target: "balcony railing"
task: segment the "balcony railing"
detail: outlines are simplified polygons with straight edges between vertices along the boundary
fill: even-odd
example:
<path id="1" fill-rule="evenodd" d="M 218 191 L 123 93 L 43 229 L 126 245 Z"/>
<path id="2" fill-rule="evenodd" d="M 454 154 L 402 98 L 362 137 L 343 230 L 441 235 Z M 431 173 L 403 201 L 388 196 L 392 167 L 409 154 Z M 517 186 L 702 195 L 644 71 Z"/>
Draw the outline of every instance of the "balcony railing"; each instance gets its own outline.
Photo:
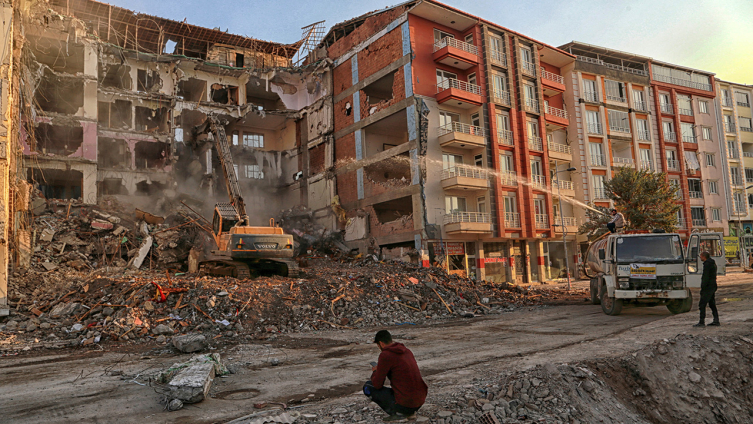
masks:
<path id="1" fill-rule="evenodd" d="M 499 174 L 500 182 L 501 184 L 509 186 L 516 186 L 517 184 L 517 175 L 515 172 L 511 171 L 501 171 Z"/>
<path id="2" fill-rule="evenodd" d="M 532 62 L 522 61 L 522 70 L 523 74 L 530 75 L 528 76 L 535 77 L 536 75 L 536 67 L 534 63 Z"/>
<path id="3" fill-rule="evenodd" d="M 665 75 L 658 74 L 654 74 L 653 77 L 654 80 L 672 84 L 677 85 L 693 88 L 706 91 L 711 91 L 711 85 L 709 84 L 700 83 L 689 80 L 677 78 L 670 77 Z"/>
<path id="4" fill-rule="evenodd" d="M 736 133 L 736 126 L 733 124 L 731 124 L 725 123 L 724 126 L 726 132 L 729 133 Z"/>
<path id="5" fill-rule="evenodd" d="M 594 197 L 594 199 L 609 199 L 609 197 L 607 193 L 607 190 L 603 188 L 595 188 L 597 189 L 593 189 Z"/>
<path id="6" fill-rule="evenodd" d="M 737 149 L 733 149 L 735 150 L 728 150 L 728 158 L 731 159 L 739 159 L 739 154 Z"/>
<path id="7" fill-rule="evenodd" d="M 542 79 L 544 79 L 558 83 L 564 85 L 564 77 L 558 75 L 544 69 L 546 68 L 542 67 L 541 68 L 541 73 Z"/>
<path id="8" fill-rule="evenodd" d="M 743 152 L 743 156 L 745 157 L 749 157 L 753 158 L 753 152 Z"/>
<path id="9" fill-rule="evenodd" d="M 634 109 L 642 111 L 647 111 L 647 105 L 645 101 L 634 101 Z"/>
<path id="10" fill-rule="evenodd" d="M 548 105 L 546 105 L 546 114 L 552 115 L 560 118 L 567 119 L 568 119 L 567 111 L 563 109 L 556 108 Z"/>
<path id="11" fill-rule="evenodd" d="M 555 152 L 567 154 L 572 154 L 572 151 L 571 146 L 559 143 L 552 142 L 548 142 L 548 147 L 550 152 Z"/>
<path id="12" fill-rule="evenodd" d="M 435 52 L 449 46 L 450 47 L 456 48 L 472 54 L 474 55 L 478 55 L 478 48 L 474 45 L 465 42 L 451 37 L 446 37 L 434 43 L 434 47 L 433 52 Z"/>
<path id="13" fill-rule="evenodd" d="M 686 229 L 686 225 L 684 221 L 685 220 L 678 220 L 677 226 L 675 226 L 679 229 Z"/>
<path id="14" fill-rule="evenodd" d="M 469 212 L 452 212 L 444 215 L 443 222 L 444 224 L 461 223 L 491 223 L 491 216 L 489 213 Z"/>
<path id="15" fill-rule="evenodd" d="M 692 225 L 695 227 L 705 227 L 706 225 L 706 220 L 704 219 L 692 219 Z"/>
<path id="16" fill-rule="evenodd" d="M 450 167 L 442 170 L 442 180 L 456 177 L 460 177 L 480 179 L 488 179 L 489 174 L 487 170 L 475 166 L 467 165 L 455 165 L 457 166 Z"/>
<path id="17" fill-rule="evenodd" d="M 529 136 L 528 139 L 529 149 L 537 151 L 543 152 L 543 147 L 542 138 L 537 136 Z"/>
<path id="18" fill-rule="evenodd" d="M 600 123 L 590 123 L 588 124 L 587 125 L 587 129 L 588 133 L 595 134 L 603 134 L 603 132 L 602 127 Z"/>
<path id="19" fill-rule="evenodd" d="M 673 105 L 666 103 L 662 103 L 660 106 L 661 112 L 671 114 L 674 114 Z"/>
<path id="20" fill-rule="evenodd" d="M 748 127 L 740 126 L 740 130 L 744 132 L 753 132 L 753 128 L 752 127 Z"/>
<path id="21" fill-rule="evenodd" d="M 505 91 L 500 91 L 494 90 L 493 92 L 494 102 L 502 104 L 507 105 L 509 106 L 511 101 L 509 92 Z"/>
<path id="22" fill-rule="evenodd" d="M 651 140 L 650 133 L 651 132 L 641 130 L 637 131 L 638 140 L 644 140 L 649 141 Z"/>
<path id="23" fill-rule="evenodd" d="M 502 129 L 504 130 L 499 130 L 497 134 L 498 139 L 498 143 L 503 145 L 512 146 L 514 145 L 513 139 L 513 135 L 512 131 Z"/>
<path id="24" fill-rule="evenodd" d="M 492 63 L 501 66 L 506 67 L 507 65 L 507 60 L 506 55 L 504 52 L 496 50 L 490 50 L 490 55 Z"/>
<path id="25" fill-rule="evenodd" d="M 577 226 L 577 221 L 575 217 L 569 217 L 555 216 L 554 222 L 555 220 L 556 225 L 561 226 Z"/>
<path id="26" fill-rule="evenodd" d="M 621 167 L 627 166 L 632 167 L 634 164 L 634 159 L 630 158 L 618 157 L 613 157 L 612 163 L 614 167 L 623 166 Z"/>
<path id="27" fill-rule="evenodd" d="M 538 100 L 532 99 L 526 99 L 525 102 L 525 107 L 526 111 L 537 113 L 539 113 L 540 112 Z"/>
<path id="28" fill-rule="evenodd" d="M 611 131 L 613 131 L 625 133 L 630 133 L 631 131 L 629 127 L 630 126 L 623 126 L 618 123 L 613 123 L 611 121 L 609 127 Z"/>
<path id="29" fill-rule="evenodd" d="M 609 100 L 617 102 L 626 103 L 627 101 L 625 97 L 609 95 L 611 94 L 607 93 L 607 100 Z"/>
<path id="30" fill-rule="evenodd" d="M 597 154 L 592 154 L 591 157 L 591 165 L 594 166 L 607 166 L 607 163 L 606 156 L 602 154 L 601 155 Z"/>
<path id="31" fill-rule="evenodd" d="M 481 95 L 481 87 L 477 85 L 451 78 L 448 78 L 443 80 L 437 84 L 437 91 L 438 93 L 444 90 L 449 89 L 455 89 L 478 95 Z"/>
<path id="32" fill-rule="evenodd" d="M 626 67 L 619 65 L 604 62 L 602 60 L 584 56 L 577 56 L 576 60 L 584 62 L 596 64 L 604 66 L 610 69 L 618 70 L 620 71 L 642 76 L 648 76 L 648 71 L 631 68 Z"/>
<path id="33" fill-rule="evenodd" d="M 574 190 L 574 186 L 572 181 L 560 180 L 558 181 L 553 181 L 553 188 L 557 188 L 561 190 Z"/>
<path id="34" fill-rule="evenodd" d="M 504 215 L 505 225 L 506 227 L 519 228 L 521 227 L 520 220 L 520 215 L 519 213 L 511 212 L 505 212 Z"/>
<path id="35" fill-rule="evenodd" d="M 678 108 L 678 110 L 679 114 L 689 116 L 693 116 L 693 112 L 692 109 L 680 108 Z"/>
<path id="36" fill-rule="evenodd" d="M 676 141 L 677 139 L 676 133 L 674 132 L 665 132 L 664 135 L 664 139 L 667 140 L 672 141 Z"/>
<path id="37" fill-rule="evenodd" d="M 745 102 L 737 101 L 737 105 L 739 106 L 746 107 L 750 107 L 750 103 Z"/>
<path id="38" fill-rule="evenodd" d="M 548 215 L 544 214 L 535 214 L 535 227 L 538 229 L 545 229 L 549 228 L 548 217 Z"/>
<path id="39" fill-rule="evenodd" d="M 584 91 L 584 96 L 582 97 L 586 100 L 584 101 L 595 102 L 599 103 L 598 95 L 596 92 L 592 91 Z"/>
<path id="40" fill-rule="evenodd" d="M 694 199 L 702 199 L 703 197 L 703 195 L 702 191 L 689 191 L 689 198 Z"/>
<path id="41" fill-rule="evenodd" d="M 440 127 L 438 132 L 439 136 L 454 132 L 464 133 L 466 134 L 480 136 L 482 137 L 485 136 L 485 132 L 484 128 L 463 123 L 457 122 L 451 122 Z"/>
<path id="42" fill-rule="evenodd" d="M 722 106 L 725 107 L 733 107 L 733 103 L 731 99 L 732 98 L 722 98 L 721 103 Z"/>
<path id="43" fill-rule="evenodd" d="M 679 163 L 677 160 L 673 159 L 667 159 L 667 167 L 669 170 L 673 170 L 675 171 L 679 170 Z"/>
<path id="44" fill-rule="evenodd" d="M 697 143 L 697 138 L 698 137 L 690 135 L 692 136 L 683 135 L 682 137 L 682 141 L 686 143 Z"/>
<path id="45" fill-rule="evenodd" d="M 744 186 L 742 177 L 734 175 L 732 175 L 731 178 L 731 184 L 735 186 Z"/>
<path id="46" fill-rule="evenodd" d="M 642 170 L 646 170 L 650 171 L 653 170 L 652 162 L 650 161 L 640 161 L 640 167 Z"/>
<path id="47" fill-rule="evenodd" d="M 530 177 L 531 185 L 536 188 L 539 188 L 546 189 L 546 177 L 542 175 L 537 175 L 535 174 Z"/>

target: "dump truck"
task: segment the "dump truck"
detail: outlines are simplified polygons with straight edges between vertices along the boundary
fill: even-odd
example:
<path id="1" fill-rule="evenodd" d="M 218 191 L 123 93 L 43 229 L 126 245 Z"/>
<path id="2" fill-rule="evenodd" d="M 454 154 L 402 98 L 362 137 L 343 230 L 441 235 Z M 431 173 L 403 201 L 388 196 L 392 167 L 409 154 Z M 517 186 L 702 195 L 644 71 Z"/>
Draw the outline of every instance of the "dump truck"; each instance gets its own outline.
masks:
<path id="1" fill-rule="evenodd" d="M 632 304 L 638 306 L 654 306 L 665 305 L 671 313 L 676 314 L 690 311 L 693 300 L 690 288 L 700 288 L 703 264 L 699 257 L 701 251 L 708 251 L 717 264 L 718 274 L 724 275 L 726 271 L 723 235 L 719 233 L 694 233 L 689 236 L 686 249 L 684 248 L 679 234 L 671 233 L 655 233 L 641 232 L 633 233 L 611 234 L 592 243 L 587 252 L 585 264 L 585 273 L 590 279 L 590 295 L 592 304 L 600 304 L 604 313 L 608 315 L 620 315 L 624 304 Z"/>
<path id="2" fill-rule="evenodd" d="M 206 121 L 193 129 L 194 141 L 202 134 L 207 134 L 213 141 L 219 157 L 230 202 L 215 204 L 212 223 L 212 235 L 217 246 L 217 250 L 212 250 L 199 259 L 200 272 L 211 275 L 247 278 L 261 274 L 272 274 L 291 277 L 299 275 L 298 264 L 293 260 L 294 250 L 293 235 L 287 234 L 270 219 L 269 226 L 251 226 L 237 177 L 228 141 L 224 127 L 217 117 L 209 116 Z"/>

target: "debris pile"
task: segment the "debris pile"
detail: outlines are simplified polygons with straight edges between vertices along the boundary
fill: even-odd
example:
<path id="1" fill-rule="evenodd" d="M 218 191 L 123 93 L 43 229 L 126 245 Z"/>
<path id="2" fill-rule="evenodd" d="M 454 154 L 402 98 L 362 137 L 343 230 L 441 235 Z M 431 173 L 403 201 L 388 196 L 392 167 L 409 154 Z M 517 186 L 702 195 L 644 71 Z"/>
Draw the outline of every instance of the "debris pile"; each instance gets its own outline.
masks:
<path id="1" fill-rule="evenodd" d="M 282 211 L 278 217 L 277 221 L 285 233 L 293 235 L 295 244 L 295 252 L 296 256 L 309 254 L 316 252 L 323 254 L 334 255 L 340 257 L 349 253 L 351 249 L 343 243 L 343 235 L 341 231 L 331 231 L 315 221 L 313 212 L 304 206 L 299 205 L 290 209 Z"/>

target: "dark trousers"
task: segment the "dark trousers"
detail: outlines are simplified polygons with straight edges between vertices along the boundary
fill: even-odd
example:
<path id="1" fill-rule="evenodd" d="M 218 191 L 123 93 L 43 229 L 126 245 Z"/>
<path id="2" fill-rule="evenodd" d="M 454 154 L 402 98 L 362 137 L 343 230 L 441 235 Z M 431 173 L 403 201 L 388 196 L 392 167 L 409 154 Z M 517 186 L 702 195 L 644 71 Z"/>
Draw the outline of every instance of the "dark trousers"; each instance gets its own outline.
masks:
<path id="1" fill-rule="evenodd" d="M 398 414 L 407 416 L 413 414 L 421 408 L 410 408 L 402 406 L 396 403 L 393 389 L 389 387 L 382 387 L 381 389 L 377 389 L 372 385 L 371 381 L 367 381 L 363 387 L 363 391 L 365 395 L 383 409 L 387 414 L 392 415 Z"/>
<path id="2" fill-rule="evenodd" d="M 617 232 L 617 228 L 615 223 L 607 223 L 607 226 L 609 230 L 611 233 L 615 233 Z M 620 228 L 622 228 L 621 226 Z"/>
<path id="3" fill-rule="evenodd" d="M 712 312 L 714 323 L 719 321 L 718 311 L 715 302 L 715 291 L 709 291 L 707 292 L 701 291 L 700 299 L 699 304 L 700 318 L 700 322 L 703 323 L 705 322 L 706 312 L 706 306 L 709 306 Z"/>

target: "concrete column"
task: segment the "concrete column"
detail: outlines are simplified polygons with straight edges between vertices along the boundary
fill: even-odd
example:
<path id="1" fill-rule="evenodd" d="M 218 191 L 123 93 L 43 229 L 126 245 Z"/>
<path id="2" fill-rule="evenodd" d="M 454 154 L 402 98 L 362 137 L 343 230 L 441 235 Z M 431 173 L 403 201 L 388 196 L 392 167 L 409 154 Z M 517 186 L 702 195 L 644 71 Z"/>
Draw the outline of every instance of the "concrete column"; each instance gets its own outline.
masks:
<path id="1" fill-rule="evenodd" d="M 536 249 L 537 264 L 536 265 L 538 268 L 539 281 L 545 281 L 549 265 L 545 259 L 544 254 L 544 240 L 536 240 L 534 244 L 534 248 Z"/>

